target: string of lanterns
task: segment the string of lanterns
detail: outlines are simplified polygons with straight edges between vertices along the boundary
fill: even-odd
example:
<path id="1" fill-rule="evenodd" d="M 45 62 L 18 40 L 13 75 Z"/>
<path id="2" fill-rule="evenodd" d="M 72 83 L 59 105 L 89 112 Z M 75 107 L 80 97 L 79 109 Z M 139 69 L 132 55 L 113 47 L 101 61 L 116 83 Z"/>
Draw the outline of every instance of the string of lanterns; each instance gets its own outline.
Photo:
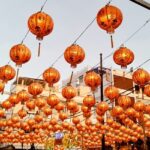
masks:
<path id="1" fill-rule="evenodd" d="M 113 107 L 111 111 L 107 102 L 99 102 L 96 104 L 97 101 L 93 95 L 88 95 L 83 98 L 82 106 L 79 106 L 75 99 L 77 93 L 75 88 L 70 83 L 62 89 L 62 95 L 66 102 L 65 104 L 61 102 L 56 94 L 49 94 L 49 96 L 45 98 L 40 96 L 44 90 L 42 85 L 37 82 L 33 82 L 28 86 L 28 90 L 23 90 L 17 93 L 11 94 L 8 99 L 1 103 L 2 109 L 0 109 L 0 126 L 3 131 L 0 135 L 0 141 L 3 143 L 44 143 L 49 136 L 58 131 L 66 131 L 71 134 L 77 133 L 78 143 L 77 141 L 77 146 L 82 147 L 97 147 L 101 146 L 101 139 L 103 134 L 106 134 L 106 145 L 113 145 L 117 142 L 121 143 L 122 141 L 127 142 L 131 141 L 135 142 L 139 139 L 144 140 L 146 133 L 146 136 L 150 137 L 150 120 L 142 114 L 150 114 L 150 105 L 146 105 L 140 101 L 133 104 L 131 98 L 126 95 L 120 95 L 118 89 L 112 85 L 107 87 L 104 91 L 105 96 L 110 99 L 111 102 L 116 101 L 118 102 L 118 106 Z M 110 34 L 112 34 L 117 27 L 119 27 L 122 21 L 122 12 L 116 7 L 111 5 L 107 5 L 99 11 L 97 15 L 97 22 L 99 26 Z M 34 14 L 29 18 L 28 23 L 29 30 L 36 36 L 38 40 L 42 40 L 44 36 L 46 36 L 52 32 L 54 24 L 52 18 L 47 14 L 41 11 Z M 85 57 L 85 52 L 78 44 L 74 44 L 65 49 L 64 56 L 65 60 L 74 68 L 79 64 L 82 63 Z M 12 47 L 10 51 L 10 59 L 18 66 L 23 65 L 29 61 L 31 57 L 31 51 L 23 44 L 19 44 Z M 114 52 L 113 58 L 116 64 L 126 68 L 130 64 L 134 61 L 134 55 L 132 51 L 125 47 L 121 47 Z M 150 79 L 150 73 L 140 68 L 132 74 L 133 82 L 143 88 L 145 96 L 150 96 L 150 89 L 149 85 Z M 0 67 L 0 78 L 3 82 L 0 82 L 0 91 L 3 92 L 6 83 L 14 78 L 16 74 L 16 70 L 9 65 Z M 84 80 L 85 84 L 90 87 L 93 92 L 100 86 L 102 80 L 99 74 L 98 74 L 93 71 L 85 73 Z M 43 80 L 51 87 L 60 80 L 60 74 L 58 70 L 52 67 L 49 67 L 43 73 Z M 22 107 L 17 114 L 12 114 L 11 118 L 7 119 L 3 118 L 8 110 L 15 106 L 21 101 Z M 93 123 L 90 119 L 91 111 L 95 106 L 96 108 L 97 122 Z M 84 124 L 82 124 L 80 118 L 74 115 L 81 110 L 85 119 Z M 28 111 L 31 111 L 36 109 L 39 111 L 34 116 L 34 118 L 28 118 Z M 104 114 L 109 111 L 112 117 L 106 119 L 105 125 L 104 123 Z M 52 116 L 54 108 L 57 111 L 59 120 Z M 67 119 L 72 115 L 71 122 L 66 122 Z M 40 55 L 40 43 L 39 45 L 38 55 Z M 111 43 L 113 48 L 113 42 L 111 38 Z M 116 120 L 120 118 L 120 122 Z M 144 124 L 144 130 L 142 125 Z"/>

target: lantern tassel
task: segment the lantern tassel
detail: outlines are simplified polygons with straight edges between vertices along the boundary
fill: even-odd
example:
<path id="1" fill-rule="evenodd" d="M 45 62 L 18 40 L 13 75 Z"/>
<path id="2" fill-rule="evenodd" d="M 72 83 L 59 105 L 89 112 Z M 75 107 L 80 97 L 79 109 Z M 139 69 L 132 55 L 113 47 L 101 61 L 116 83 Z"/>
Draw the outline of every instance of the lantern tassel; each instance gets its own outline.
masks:
<path id="1" fill-rule="evenodd" d="M 18 84 L 18 80 L 19 72 L 19 68 L 17 68 L 16 80 L 17 86 Z"/>
<path id="2" fill-rule="evenodd" d="M 38 52 L 38 58 L 40 55 L 41 43 L 39 41 Z"/>
<path id="3" fill-rule="evenodd" d="M 114 46 L 113 40 L 113 36 L 111 35 L 110 34 L 111 42 L 111 48 L 115 47 Z"/>

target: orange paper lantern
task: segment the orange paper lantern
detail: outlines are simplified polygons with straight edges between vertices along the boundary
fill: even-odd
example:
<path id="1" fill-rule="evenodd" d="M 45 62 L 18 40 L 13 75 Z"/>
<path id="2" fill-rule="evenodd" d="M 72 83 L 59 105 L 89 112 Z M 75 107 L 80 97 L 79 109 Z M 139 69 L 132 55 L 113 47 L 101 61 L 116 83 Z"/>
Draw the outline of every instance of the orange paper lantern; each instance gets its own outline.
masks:
<path id="1" fill-rule="evenodd" d="M 114 52 L 113 57 L 115 63 L 121 66 L 121 68 L 127 68 L 127 65 L 131 64 L 133 62 L 134 58 L 134 53 L 132 51 L 125 47 L 120 47 L 119 49 Z"/>
<path id="2" fill-rule="evenodd" d="M 87 86 L 91 87 L 92 91 L 94 91 L 101 83 L 101 79 L 100 75 L 94 72 L 95 71 L 89 71 L 91 72 L 87 72 L 84 78 L 84 81 Z"/>
<path id="3" fill-rule="evenodd" d="M 113 101 L 117 98 L 118 98 L 119 94 L 119 90 L 114 86 L 110 85 L 111 86 L 106 87 L 104 91 L 105 96 L 110 99 L 111 103 Z"/>
<path id="4" fill-rule="evenodd" d="M 48 83 L 50 87 L 54 85 L 53 84 L 57 83 L 60 79 L 60 75 L 59 71 L 54 68 L 50 67 L 51 68 L 46 69 L 43 74 L 43 79 Z"/>
<path id="5" fill-rule="evenodd" d="M 20 44 L 13 46 L 10 51 L 10 57 L 12 61 L 16 63 L 16 65 L 21 65 L 29 61 L 31 57 L 31 51 L 23 44 Z"/>
<path id="6" fill-rule="evenodd" d="M 13 67 L 9 66 L 11 65 L 6 65 L 1 67 L 0 68 L 0 78 L 3 82 L 7 83 L 7 81 L 11 80 L 15 77 L 16 73 L 16 72 Z"/>
<path id="7" fill-rule="evenodd" d="M 76 96 L 77 92 L 76 94 L 76 89 L 70 85 L 65 87 L 62 89 L 62 96 L 68 100 L 66 101 L 69 101 Z"/>
<path id="8" fill-rule="evenodd" d="M 140 68 L 138 69 L 133 73 L 132 78 L 134 82 L 140 86 L 143 86 L 150 81 L 150 74 L 146 71 L 143 69 Z"/>
<path id="9" fill-rule="evenodd" d="M 84 51 L 79 45 L 74 44 L 70 46 L 65 50 L 64 55 L 65 60 L 70 64 L 72 65 L 70 66 L 74 68 L 78 65 L 76 64 L 79 64 L 84 60 L 85 56 L 85 52 Z"/>
<path id="10" fill-rule="evenodd" d="M 122 22 L 123 18 L 122 14 L 119 8 L 116 7 L 111 5 L 107 5 L 101 9 L 100 10 L 97 15 L 97 22 L 100 28 L 106 31 L 108 31 L 106 32 L 110 34 L 114 33 L 115 29 L 119 27 Z M 111 42 L 112 48 L 113 46 L 112 35 L 111 37 Z"/>
<path id="11" fill-rule="evenodd" d="M 38 40 L 43 40 L 43 37 L 46 36 L 52 32 L 54 24 L 52 19 L 49 15 L 45 13 L 40 11 L 41 12 L 38 12 L 30 16 L 30 18 L 28 20 L 28 25 L 30 32 L 34 34 Z M 40 54 L 40 42 L 39 44 L 38 57 Z"/>
<path id="12" fill-rule="evenodd" d="M 40 83 L 36 82 L 31 83 L 28 87 L 28 92 L 32 95 L 34 96 L 32 97 L 35 97 L 43 92 L 43 87 Z"/>

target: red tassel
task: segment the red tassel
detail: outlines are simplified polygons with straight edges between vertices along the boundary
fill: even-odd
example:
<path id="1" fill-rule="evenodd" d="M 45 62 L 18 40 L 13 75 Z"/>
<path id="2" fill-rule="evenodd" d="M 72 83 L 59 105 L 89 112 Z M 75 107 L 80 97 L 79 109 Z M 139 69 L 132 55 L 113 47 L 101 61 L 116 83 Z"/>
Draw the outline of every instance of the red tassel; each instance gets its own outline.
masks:
<path id="1" fill-rule="evenodd" d="M 111 35 L 110 34 L 111 42 L 111 48 L 115 47 L 114 46 L 113 40 L 113 36 Z"/>
<path id="2" fill-rule="evenodd" d="M 41 43 L 39 41 L 38 53 L 38 58 L 40 55 Z"/>

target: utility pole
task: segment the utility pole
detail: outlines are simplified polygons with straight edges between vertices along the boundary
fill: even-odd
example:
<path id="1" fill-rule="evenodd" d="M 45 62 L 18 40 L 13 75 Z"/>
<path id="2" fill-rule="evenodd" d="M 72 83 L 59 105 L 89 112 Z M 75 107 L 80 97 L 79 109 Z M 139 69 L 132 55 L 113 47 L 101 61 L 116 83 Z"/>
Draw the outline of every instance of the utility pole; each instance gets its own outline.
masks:
<path id="1" fill-rule="evenodd" d="M 100 71 L 99 71 L 101 78 L 101 88 L 100 92 L 101 98 L 101 102 L 105 101 L 104 100 L 103 89 L 103 66 L 102 53 L 100 53 Z M 102 138 L 102 142 L 101 140 L 102 144 L 102 150 L 105 150 L 105 136 L 103 133 Z M 103 123 L 104 125 L 104 120 Z"/>

